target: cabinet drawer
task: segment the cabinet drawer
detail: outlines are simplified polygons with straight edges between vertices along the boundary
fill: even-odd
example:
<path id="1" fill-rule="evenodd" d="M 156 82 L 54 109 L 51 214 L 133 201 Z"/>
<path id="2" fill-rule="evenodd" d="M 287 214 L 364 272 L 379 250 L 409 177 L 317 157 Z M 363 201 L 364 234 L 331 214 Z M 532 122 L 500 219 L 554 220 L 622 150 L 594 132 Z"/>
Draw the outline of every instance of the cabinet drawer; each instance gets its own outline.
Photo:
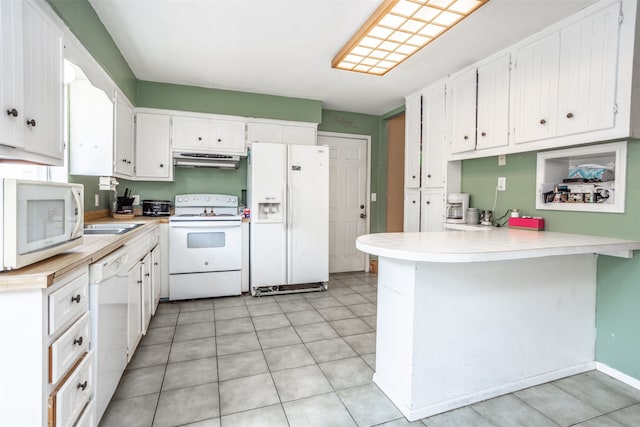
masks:
<path id="1" fill-rule="evenodd" d="M 88 272 L 86 271 L 79 276 L 73 279 L 66 285 L 49 296 L 49 335 L 53 335 L 88 310 Z"/>
<path id="2" fill-rule="evenodd" d="M 73 364 L 78 359 L 80 355 L 88 351 L 90 339 L 90 314 L 87 312 L 77 321 L 59 338 L 51 345 L 49 350 L 50 358 L 50 366 L 49 379 L 52 384 L 56 383 Z"/>
<path id="3" fill-rule="evenodd" d="M 92 377 L 94 358 L 93 350 L 85 355 L 84 359 L 67 379 L 50 398 L 49 407 L 50 415 L 49 419 L 53 420 L 55 427 L 63 427 L 72 426 L 78 418 L 93 392 L 93 377 Z"/>
<path id="4" fill-rule="evenodd" d="M 74 427 L 94 427 L 97 425 L 96 420 L 95 404 L 95 400 L 92 399 L 86 406 L 80 417 Z"/>

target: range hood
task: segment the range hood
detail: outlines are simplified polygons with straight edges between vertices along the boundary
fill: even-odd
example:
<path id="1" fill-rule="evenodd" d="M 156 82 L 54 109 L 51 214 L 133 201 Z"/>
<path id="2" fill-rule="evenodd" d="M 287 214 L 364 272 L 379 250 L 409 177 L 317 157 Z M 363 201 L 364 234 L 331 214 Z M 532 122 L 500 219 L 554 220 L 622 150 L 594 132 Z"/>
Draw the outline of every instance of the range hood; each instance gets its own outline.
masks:
<path id="1" fill-rule="evenodd" d="M 237 169 L 240 161 L 240 157 L 236 155 L 223 155 L 219 154 L 197 153 L 174 152 L 173 156 L 174 160 L 174 165 L 178 167 L 205 167 L 216 168 Z"/>

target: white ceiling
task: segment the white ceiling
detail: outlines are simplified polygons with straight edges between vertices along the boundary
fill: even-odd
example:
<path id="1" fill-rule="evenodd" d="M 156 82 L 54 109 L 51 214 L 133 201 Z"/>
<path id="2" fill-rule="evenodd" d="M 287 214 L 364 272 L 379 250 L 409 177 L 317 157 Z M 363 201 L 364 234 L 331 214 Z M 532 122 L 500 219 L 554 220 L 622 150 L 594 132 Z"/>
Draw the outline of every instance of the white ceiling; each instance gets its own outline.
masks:
<path id="1" fill-rule="evenodd" d="M 403 105 L 403 97 L 446 75 L 487 56 L 591 4 L 597 0 L 492 0 L 463 22 L 384 76 L 373 76 L 332 69 L 330 64 L 333 57 L 378 6 L 382 0 L 89 0 L 138 79 L 161 82 L 320 100 L 324 108 L 380 115 Z"/>

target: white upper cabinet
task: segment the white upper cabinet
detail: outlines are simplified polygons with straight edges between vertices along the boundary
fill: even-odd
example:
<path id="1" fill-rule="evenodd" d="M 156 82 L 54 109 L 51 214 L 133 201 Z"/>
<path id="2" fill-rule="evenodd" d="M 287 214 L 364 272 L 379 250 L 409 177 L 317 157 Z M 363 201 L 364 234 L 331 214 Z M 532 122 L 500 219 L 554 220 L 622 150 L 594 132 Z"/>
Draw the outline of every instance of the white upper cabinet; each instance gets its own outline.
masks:
<path id="1" fill-rule="evenodd" d="M 405 105 L 405 177 L 404 184 L 405 188 L 419 188 L 421 183 L 420 178 L 421 138 L 422 105 L 422 98 L 420 94 L 416 94 L 407 97 Z"/>
<path id="2" fill-rule="evenodd" d="M 0 145 L 6 146 L 0 152 L 1 156 L 53 165 L 63 165 L 64 145 L 62 129 L 63 119 L 63 90 L 62 67 L 63 50 L 62 31 L 58 27 L 34 1 L 0 1 L 0 69 L 2 78 L 0 84 L 0 101 L 2 105 L 2 113 L 0 119 Z"/>
<path id="3" fill-rule="evenodd" d="M 512 108 L 512 131 L 515 143 L 524 142 L 552 137 L 556 134 L 557 122 L 557 106 L 559 55 L 559 33 L 553 33 L 518 50 L 515 55 L 514 71 L 512 89 L 514 96 L 514 100 Z"/>
<path id="4" fill-rule="evenodd" d="M 115 119 L 114 144 L 114 171 L 116 176 L 129 177 L 134 177 L 134 131 L 135 127 L 134 118 L 134 108 L 125 96 L 117 90 L 114 105 L 115 110 L 114 115 Z"/>
<path id="5" fill-rule="evenodd" d="M 23 83 L 23 53 L 22 30 L 22 1 L 0 1 L 0 69 L 2 78 L 0 80 L 0 101 L 2 108 L 0 116 L 0 144 L 12 147 L 24 147 L 24 106 Z"/>
<path id="6" fill-rule="evenodd" d="M 508 145 L 509 139 L 509 101 L 510 55 L 506 54 L 489 63 L 478 68 L 477 122 L 476 149 L 499 147 Z"/>
<path id="7" fill-rule="evenodd" d="M 301 145 L 316 145 L 317 141 L 317 124 L 313 123 L 300 123 L 263 119 L 259 121 L 249 121 L 247 125 L 247 143 L 277 143 Z"/>
<path id="8" fill-rule="evenodd" d="M 558 108 L 558 135 L 566 135 L 614 127 L 615 114 L 615 100 L 619 31 L 620 4 L 615 4 L 565 29 L 560 32 L 560 58 Z"/>
<path id="9" fill-rule="evenodd" d="M 473 150 L 475 149 L 476 141 L 476 109 L 477 69 L 473 68 L 452 79 L 450 84 L 451 90 L 450 98 L 451 104 L 451 116 L 452 126 L 451 130 L 450 151 L 456 153 Z"/>
<path id="10" fill-rule="evenodd" d="M 171 163 L 170 137 L 171 133 L 171 117 L 167 114 L 160 114 L 141 112 L 137 112 L 136 117 L 136 163 L 135 174 L 137 179 L 146 180 L 171 181 L 173 178 L 173 167 Z"/>
<path id="11" fill-rule="evenodd" d="M 618 55 L 620 4 L 616 3 L 589 15 L 579 21 L 517 50 L 513 86 L 514 90 L 513 129 L 516 143 L 527 142 L 612 128 L 615 124 L 617 63 Z"/>
<path id="12" fill-rule="evenodd" d="M 25 134 L 25 150 L 58 160 L 50 163 L 59 165 L 63 164 L 64 152 L 64 144 L 62 128 L 63 122 L 63 43 L 62 32 L 44 13 L 35 3 L 25 1 L 23 11 L 24 33 L 24 76 L 25 112 L 24 120 L 27 127 Z"/>
<path id="13" fill-rule="evenodd" d="M 451 135 L 450 148 L 451 154 L 496 147 L 505 146 L 509 143 L 509 97 L 510 55 L 505 54 L 484 64 L 474 67 L 452 78 L 451 83 Z"/>
<path id="14" fill-rule="evenodd" d="M 443 187 L 445 178 L 444 175 L 444 168 L 445 162 L 444 158 L 445 136 L 445 83 L 436 86 L 424 92 L 422 98 L 423 117 L 422 124 L 422 159 L 421 163 L 422 167 L 422 187 L 433 188 Z"/>
<path id="15" fill-rule="evenodd" d="M 179 115 L 172 115 L 172 143 L 174 151 L 182 151 L 203 153 L 224 154 L 232 154 L 245 155 L 245 122 L 241 120 L 236 121 L 215 119 L 204 115 L 185 116 Z"/>

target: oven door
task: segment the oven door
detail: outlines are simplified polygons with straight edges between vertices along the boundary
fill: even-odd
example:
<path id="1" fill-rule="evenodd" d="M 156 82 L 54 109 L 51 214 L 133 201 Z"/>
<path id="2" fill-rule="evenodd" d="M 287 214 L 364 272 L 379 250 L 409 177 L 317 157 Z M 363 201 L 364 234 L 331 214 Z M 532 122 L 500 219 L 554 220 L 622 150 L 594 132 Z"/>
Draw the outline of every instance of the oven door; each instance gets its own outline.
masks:
<path id="1" fill-rule="evenodd" d="M 223 221 L 195 220 L 193 221 L 178 221 L 170 223 L 169 248 L 169 270 L 171 274 L 241 270 L 241 221 Z"/>

